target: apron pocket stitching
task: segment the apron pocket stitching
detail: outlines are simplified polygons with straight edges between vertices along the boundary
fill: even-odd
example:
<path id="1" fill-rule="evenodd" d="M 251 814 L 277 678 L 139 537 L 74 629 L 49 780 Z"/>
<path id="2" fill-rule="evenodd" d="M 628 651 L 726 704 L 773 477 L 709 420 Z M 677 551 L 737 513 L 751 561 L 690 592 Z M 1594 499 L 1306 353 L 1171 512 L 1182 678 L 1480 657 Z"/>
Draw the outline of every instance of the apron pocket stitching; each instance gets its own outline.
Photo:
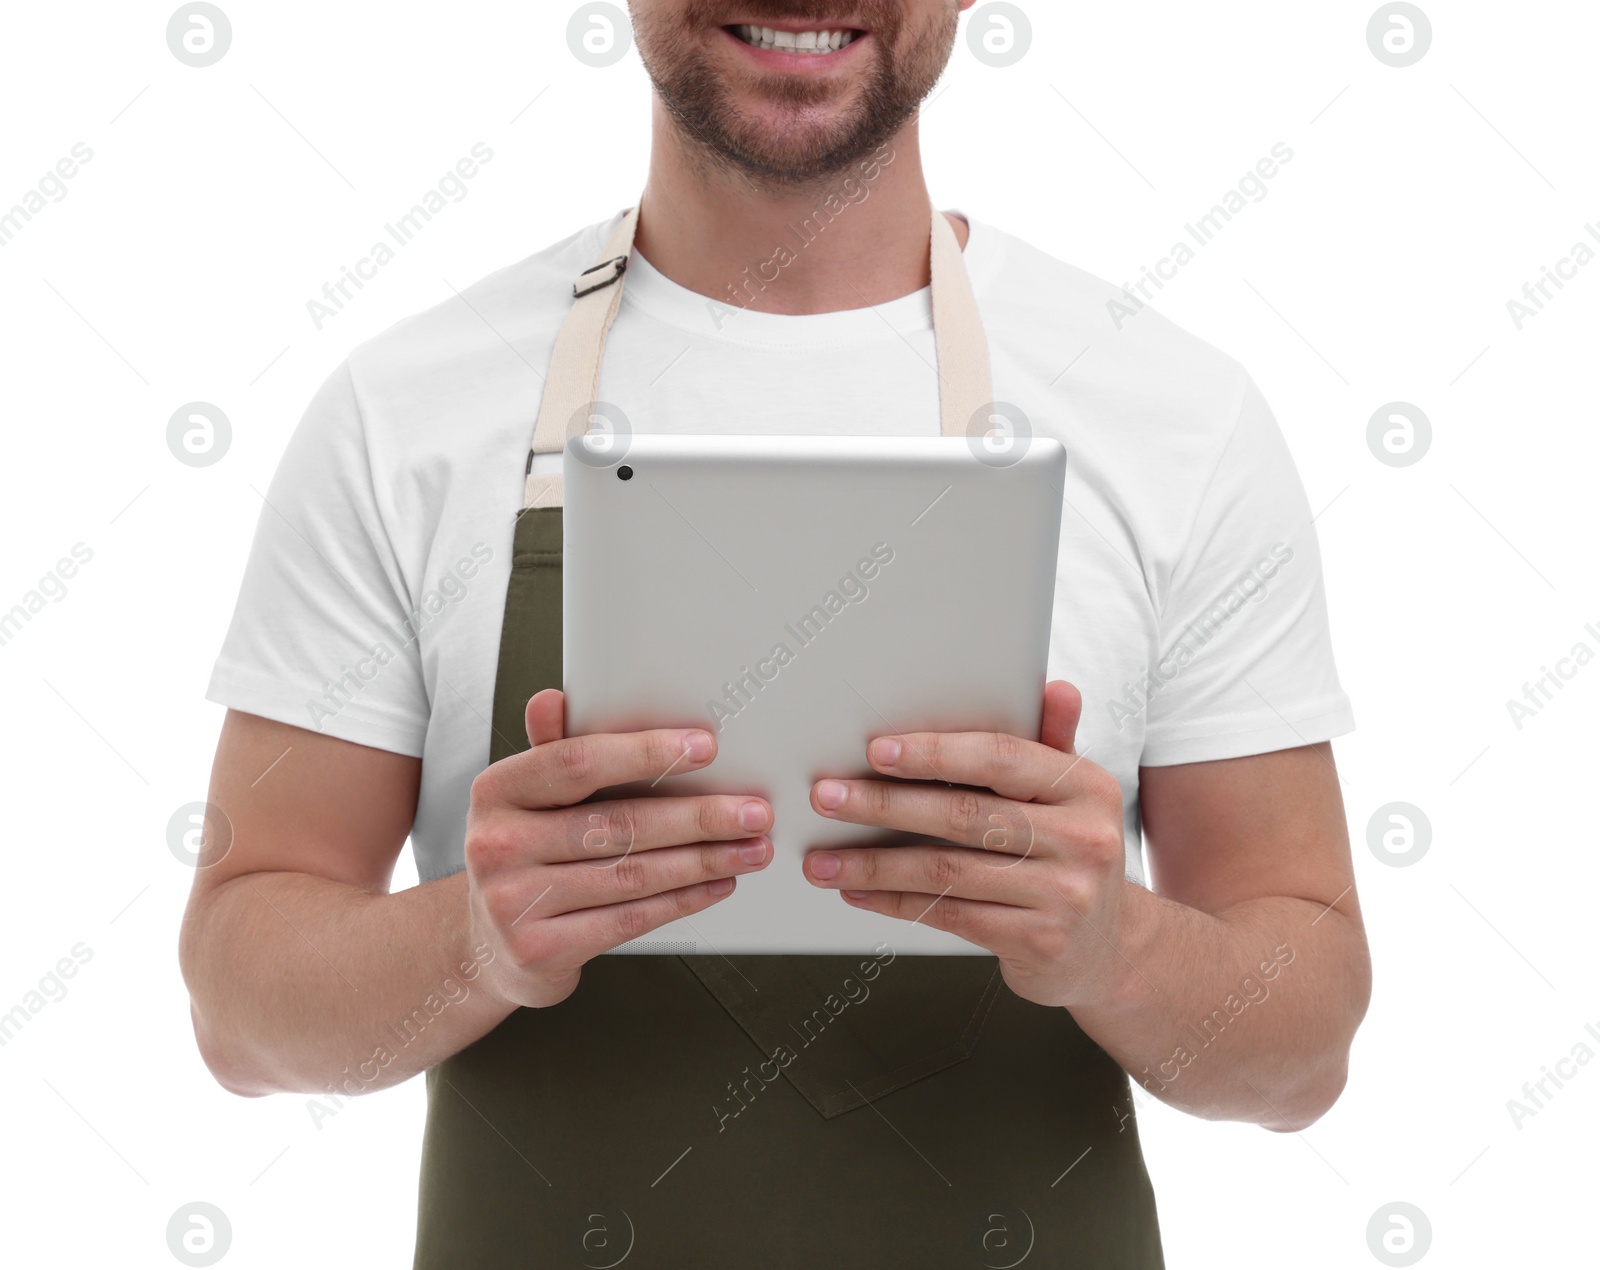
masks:
<path id="1" fill-rule="evenodd" d="M 853 1086 L 847 1079 L 844 1089 L 837 1088 L 836 1079 L 826 1082 L 836 1087 L 829 1089 L 813 1069 L 791 1071 L 792 1064 L 783 1065 L 782 1072 L 790 1085 L 805 1098 L 824 1119 L 830 1119 L 867 1104 L 969 1058 L 1003 986 L 998 959 L 958 1039 Z M 766 1055 L 769 1047 L 759 1034 L 775 1028 L 775 1019 L 766 1000 L 750 998 L 714 959 L 694 960 L 680 953 L 679 958 L 753 1044 Z M 792 1050 L 794 1046 L 785 1039 L 783 1044 Z"/>

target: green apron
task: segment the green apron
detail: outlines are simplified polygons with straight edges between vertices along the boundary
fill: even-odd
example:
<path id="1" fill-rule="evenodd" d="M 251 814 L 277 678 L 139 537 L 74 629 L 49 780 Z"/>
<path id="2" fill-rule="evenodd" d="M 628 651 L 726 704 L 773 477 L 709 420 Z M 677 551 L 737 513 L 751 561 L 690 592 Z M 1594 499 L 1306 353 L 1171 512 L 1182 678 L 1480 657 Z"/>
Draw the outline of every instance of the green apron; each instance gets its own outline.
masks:
<path id="1" fill-rule="evenodd" d="M 1063 1010 L 1021 1000 L 1005 986 L 995 956 L 897 955 L 887 946 L 863 956 L 604 955 L 587 963 L 574 995 L 553 1007 L 517 1010 L 492 1032 L 427 1072 L 428 1110 L 421 1171 L 415 1268 L 567 1267 L 691 1270 L 1072 1267 L 1076 1270 L 1162 1270 L 1163 1261 L 1154 1199 L 1139 1142 L 1127 1074 Z M 562 685 L 562 517 L 558 479 L 536 480 L 531 457 L 527 504 L 517 518 L 493 705 L 490 762 L 527 748 L 523 710 L 536 691 Z M 577 301 L 557 343 L 534 451 L 557 449 L 569 399 L 592 402 L 601 347 L 615 313 L 637 209 L 574 288 Z M 934 212 L 935 334 L 955 304 L 976 310 L 950 269 L 954 235 Z M 979 366 L 978 401 L 987 387 L 987 349 L 941 350 L 941 370 L 964 380 Z M 968 407 L 945 382 L 946 431 Z"/>

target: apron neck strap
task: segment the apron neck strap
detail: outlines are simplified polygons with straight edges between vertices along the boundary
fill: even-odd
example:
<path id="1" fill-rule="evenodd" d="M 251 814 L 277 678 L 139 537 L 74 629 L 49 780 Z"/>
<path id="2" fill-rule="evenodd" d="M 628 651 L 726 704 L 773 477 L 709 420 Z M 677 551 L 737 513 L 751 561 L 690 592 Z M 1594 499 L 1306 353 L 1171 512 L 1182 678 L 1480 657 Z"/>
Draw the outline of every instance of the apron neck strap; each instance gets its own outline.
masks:
<path id="1" fill-rule="evenodd" d="M 557 336 L 539 408 L 524 490 L 524 509 L 562 504 L 560 474 L 532 474 L 533 455 L 560 452 L 568 440 L 586 434 L 597 397 L 605 341 L 620 307 L 623 286 L 637 228 L 640 207 L 636 204 L 625 213 L 604 244 L 599 261 L 574 280 L 572 306 Z M 993 401 L 988 346 L 960 246 L 946 216 L 931 206 L 930 269 L 942 436 L 967 436 L 973 427 L 988 428 L 987 422 L 973 424 L 978 412 Z"/>

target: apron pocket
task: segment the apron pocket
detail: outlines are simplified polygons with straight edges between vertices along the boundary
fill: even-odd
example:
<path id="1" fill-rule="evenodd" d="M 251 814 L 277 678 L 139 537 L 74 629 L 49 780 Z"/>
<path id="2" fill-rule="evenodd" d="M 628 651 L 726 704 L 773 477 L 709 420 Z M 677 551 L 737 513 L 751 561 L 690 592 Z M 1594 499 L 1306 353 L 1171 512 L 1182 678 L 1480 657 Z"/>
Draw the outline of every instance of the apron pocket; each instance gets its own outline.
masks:
<path id="1" fill-rule="evenodd" d="M 885 944 L 874 955 L 682 955 L 681 959 L 725 1010 L 822 1117 L 828 1120 L 969 1058 L 1004 983 L 996 956 L 897 955 Z"/>

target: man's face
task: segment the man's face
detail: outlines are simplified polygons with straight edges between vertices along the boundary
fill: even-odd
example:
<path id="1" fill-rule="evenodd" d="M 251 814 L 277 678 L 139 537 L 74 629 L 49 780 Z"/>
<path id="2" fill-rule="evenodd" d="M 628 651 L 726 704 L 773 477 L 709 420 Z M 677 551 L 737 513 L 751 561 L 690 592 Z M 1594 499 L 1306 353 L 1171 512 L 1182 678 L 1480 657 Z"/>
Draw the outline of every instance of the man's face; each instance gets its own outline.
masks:
<path id="1" fill-rule="evenodd" d="M 898 133 L 933 87 L 951 54 L 959 11 L 972 0 L 630 0 L 635 37 L 643 62 L 668 112 L 687 137 L 714 158 L 766 183 L 805 185 L 843 171 Z"/>

